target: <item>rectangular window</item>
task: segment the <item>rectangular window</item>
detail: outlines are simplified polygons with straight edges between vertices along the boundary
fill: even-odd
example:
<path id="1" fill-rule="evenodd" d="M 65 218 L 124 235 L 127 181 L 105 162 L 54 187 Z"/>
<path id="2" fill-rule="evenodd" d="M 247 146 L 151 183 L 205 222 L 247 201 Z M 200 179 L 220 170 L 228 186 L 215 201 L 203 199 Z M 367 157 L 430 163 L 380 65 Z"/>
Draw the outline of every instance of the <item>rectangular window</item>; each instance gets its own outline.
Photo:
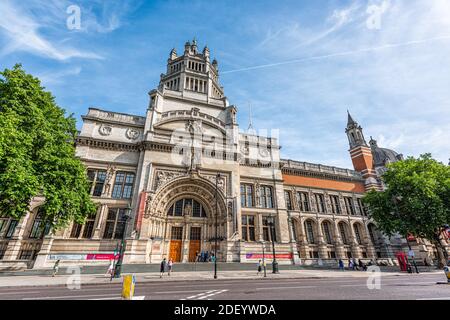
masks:
<path id="1" fill-rule="evenodd" d="M 299 207 L 301 211 L 306 212 L 310 211 L 309 200 L 308 193 L 306 192 L 298 192 L 297 195 L 297 199 Z"/>
<path id="2" fill-rule="evenodd" d="M 106 179 L 106 171 L 104 170 L 92 169 L 88 169 L 87 176 L 91 187 L 90 192 L 92 196 L 96 196 L 98 197 L 102 195 Z"/>
<path id="3" fill-rule="evenodd" d="M 344 199 L 346 207 L 347 213 L 347 214 L 354 215 L 355 215 L 355 210 L 353 200 L 351 197 L 345 197 Z"/>
<path id="4" fill-rule="evenodd" d="M 363 204 L 361 198 L 357 198 L 357 211 L 359 215 L 362 215 L 367 216 L 367 212 L 366 208 Z"/>
<path id="5" fill-rule="evenodd" d="M 339 225 L 339 229 L 341 237 L 343 244 L 347 245 L 348 243 L 347 234 L 344 226 L 341 222 Z"/>
<path id="6" fill-rule="evenodd" d="M 254 200 L 253 185 L 247 184 L 241 184 L 241 206 L 244 207 L 253 207 Z"/>
<path id="7" fill-rule="evenodd" d="M 291 193 L 289 191 L 285 190 L 285 196 L 286 206 L 287 210 L 293 210 L 291 198 Z"/>
<path id="8" fill-rule="evenodd" d="M 339 200 L 339 197 L 335 195 L 330 195 L 330 199 L 331 203 L 332 213 L 336 214 L 340 214 L 341 212 Z"/>
<path id="9" fill-rule="evenodd" d="M 272 187 L 268 186 L 261 186 L 260 189 L 260 201 L 261 207 L 266 208 L 273 208 L 273 202 L 272 191 Z"/>
<path id="10" fill-rule="evenodd" d="M 127 209 L 123 208 L 109 208 L 103 238 L 110 239 L 122 239 L 124 232 L 126 220 L 125 217 L 125 213 Z"/>
<path id="11" fill-rule="evenodd" d="M 6 228 L 6 226 L 9 220 L 9 218 L 1 217 L 0 218 L 0 236 L 4 228 Z"/>
<path id="12" fill-rule="evenodd" d="M 242 239 L 246 241 L 255 241 L 255 217 L 252 215 L 243 215 L 242 218 Z"/>
<path id="13" fill-rule="evenodd" d="M 91 219 L 88 219 L 85 223 L 82 237 L 88 239 L 90 239 L 91 238 L 93 234 L 94 226 L 95 221 Z"/>
<path id="14" fill-rule="evenodd" d="M 191 227 L 190 232 L 190 240 L 201 240 L 201 227 Z"/>
<path id="15" fill-rule="evenodd" d="M 131 198 L 132 194 L 135 175 L 134 173 L 126 172 L 117 172 L 116 175 L 112 194 L 112 198 L 124 198 L 128 199 Z"/>
<path id="16" fill-rule="evenodd" d="M 40 239 L 49 231 L 50 225 L 45 223 L 42 217 L 42 215 L 40 211 L 38 211 L 34 220 L 33 223 L 29 236 L 29 238 L 38 239 Z"/>
<path id="17" fill-rule="evenodd" d="M 16 228 L 18 224 L 18 220 L 14 219 L 11 219 L 8 226 L 5 236 L 5 238 L 11 238 L 14 234 Z"/>
<path id="18" fill-rule="evenodd" d="M 80 236 L 81 230 L 83 225 L 78 223 L 74 222 L 71 231 L 70 238 L 79 238 Z"/>
<path id="19" fill-rule="evenodd" d="M 172 227 L 171 230 L 171 240 L 182 240 L 183 228 L 184 227 Z"/>
<path id="20" fill-rule="evenodd" d="M 264 217 L 262 218 L 263 230 L 263 237 L 265 241 L 267 241 L 272 242 L 272 238 L 275 243 L 276 241 L 276 233 L 275 226 L 271 226 L 270 223 L 269 224 L 271 218 L 269 217 Z"/>
<path id="21" fill-rule="evenodd" d="M 317 208 L 317 212 L 321 213 L 325 213 L 325 209 L 324 196 L 321 194 L 315 194 L 316 204 Z"/>

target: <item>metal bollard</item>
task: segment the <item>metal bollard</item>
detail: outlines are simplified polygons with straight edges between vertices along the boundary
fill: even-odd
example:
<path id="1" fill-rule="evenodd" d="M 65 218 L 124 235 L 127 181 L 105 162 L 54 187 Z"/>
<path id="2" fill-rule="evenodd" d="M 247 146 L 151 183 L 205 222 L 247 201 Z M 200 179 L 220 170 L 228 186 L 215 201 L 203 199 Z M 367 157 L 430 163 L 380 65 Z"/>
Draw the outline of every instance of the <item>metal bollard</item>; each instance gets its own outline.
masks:
<path id="1" fill-rule="evenodd" d="M 122 295 L 122 299 L 125 300 L 133 300 L 135 285 L 136 282 L 135 277 L 134 275 L 123 275 L 123 280 Z"/>

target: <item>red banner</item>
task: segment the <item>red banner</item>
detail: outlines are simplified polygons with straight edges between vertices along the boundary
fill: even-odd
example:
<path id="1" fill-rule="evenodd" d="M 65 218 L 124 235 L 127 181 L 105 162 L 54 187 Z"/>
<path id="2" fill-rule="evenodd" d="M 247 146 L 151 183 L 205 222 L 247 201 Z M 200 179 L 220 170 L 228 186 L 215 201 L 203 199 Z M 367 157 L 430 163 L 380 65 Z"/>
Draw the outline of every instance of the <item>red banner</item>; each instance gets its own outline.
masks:
<path id="1" fill-rule="evenodd" d="M 115 257 L 117 259 L 119 255 L 114 256 L 114 254 L 87 254 L 86 259 L 87 260 L 114 260 Z"/>
<path id="2" fill-rule="evenodd" d="M 292 253 L 287 253 L 285 254 L 275 254 L 275 258 L 278 259 L 292 259 L 293 255 Z M 263 254 L 259 254 L 247 253 L 246 255 L 246 259 L 261 259 L 263 258 Z M 267 259 L 271 259 L 273 258 L 273 254 L 264 254 L 264 258 Z"/>

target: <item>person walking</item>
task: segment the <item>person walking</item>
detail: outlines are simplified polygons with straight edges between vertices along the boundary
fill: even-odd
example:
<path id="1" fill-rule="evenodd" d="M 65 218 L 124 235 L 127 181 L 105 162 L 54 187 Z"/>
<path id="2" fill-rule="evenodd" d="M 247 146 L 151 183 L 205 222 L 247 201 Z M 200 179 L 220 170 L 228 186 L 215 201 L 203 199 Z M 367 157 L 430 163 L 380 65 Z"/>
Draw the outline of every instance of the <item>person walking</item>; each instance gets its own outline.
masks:
<path id="1" fill-rule="evenodd" d="M 112 280 L 112 278 L 114 273 L 114 260 L 110 259 L 110 263 L 108 267 L 107 272 L 106 274 L 110 276 Z"/>
<path id="2" fill-rule="evenodd" d="M 58 259 L 55 263 L 53 269 L 53 271 L 52 276 L 55 277 L 55 276 L 58 272 L 59 270 L 59 266 L 60 260 Z"/>
<path id="3" fill-rule="evenodd" d="M 358 270 L 358 265 L 355 258 L 354 257 L 352 261 L 353 265 L 353 270 L 357 270 L 358 272 L 359 268 Z"/>
<path id="4" fill-rule="evenodd" d="M 169 259 L 168 264 L 168 276 L 170 276 L 172 271 L 173 264 L 173 260 L 171 259 Z"/>
<path id="5" fill-rule="evenodd" d="M 262 269 L 262 262 L 260 259 L 257 265 L 257 275 L 259 275 L 261 273 Z"/>
<path id="6" fill-rule="evenodd" d="M 348 268 L 349 270 L 353 270 L 354 268 L 353 267 L 353 263 L 351 259 L 349 259 L 348 262 Z"/>
<path id="7" fill-rule="evenodd" d="M 160 277 L 161 279 L 164 274 L 166 267 L 167 263 L 166 262 L 166 258 L 163 258 L 163 259 L 160 265 Z"/>
<path id="8" fill-rule="evenodd" d="M 344 271 L 344 263 L 341 258 L 340 260 L 339 258 L 338 265 L 340 270 Z"/>

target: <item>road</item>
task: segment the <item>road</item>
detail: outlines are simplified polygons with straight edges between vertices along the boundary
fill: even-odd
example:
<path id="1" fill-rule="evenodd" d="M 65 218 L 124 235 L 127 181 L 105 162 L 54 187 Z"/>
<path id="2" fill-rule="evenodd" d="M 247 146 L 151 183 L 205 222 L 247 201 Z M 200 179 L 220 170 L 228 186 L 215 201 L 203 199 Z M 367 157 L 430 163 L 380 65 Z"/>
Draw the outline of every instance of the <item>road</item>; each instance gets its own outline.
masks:
<path id="1" fill-rule="evenodd" d="M 380 285 L 380 289 L 367 289 L 367 278 L 343 277 L 338 278 L 272 279 L 248 280 L 221 280 L 189 281 L 164 281 L 136 283 L 135 296 L 144 296 L 146 300 L 279 300 L 292 299 L 296 300 L 313 299 L 384 299 L 388 300 L 403 299 L 411 299 L 450 300 L 450 284 L 436 284 L 444 280 L 444 275 L 422 273 L 400 276 L 382 276 Z M 80 289 L 70 290 L 65 286 L 13 287 L 0 288 L 0 299 L 51 300 L 116 300 L 120 299 L 121 283 L 112 283 L 109 284 L 82 285 Z"/>

